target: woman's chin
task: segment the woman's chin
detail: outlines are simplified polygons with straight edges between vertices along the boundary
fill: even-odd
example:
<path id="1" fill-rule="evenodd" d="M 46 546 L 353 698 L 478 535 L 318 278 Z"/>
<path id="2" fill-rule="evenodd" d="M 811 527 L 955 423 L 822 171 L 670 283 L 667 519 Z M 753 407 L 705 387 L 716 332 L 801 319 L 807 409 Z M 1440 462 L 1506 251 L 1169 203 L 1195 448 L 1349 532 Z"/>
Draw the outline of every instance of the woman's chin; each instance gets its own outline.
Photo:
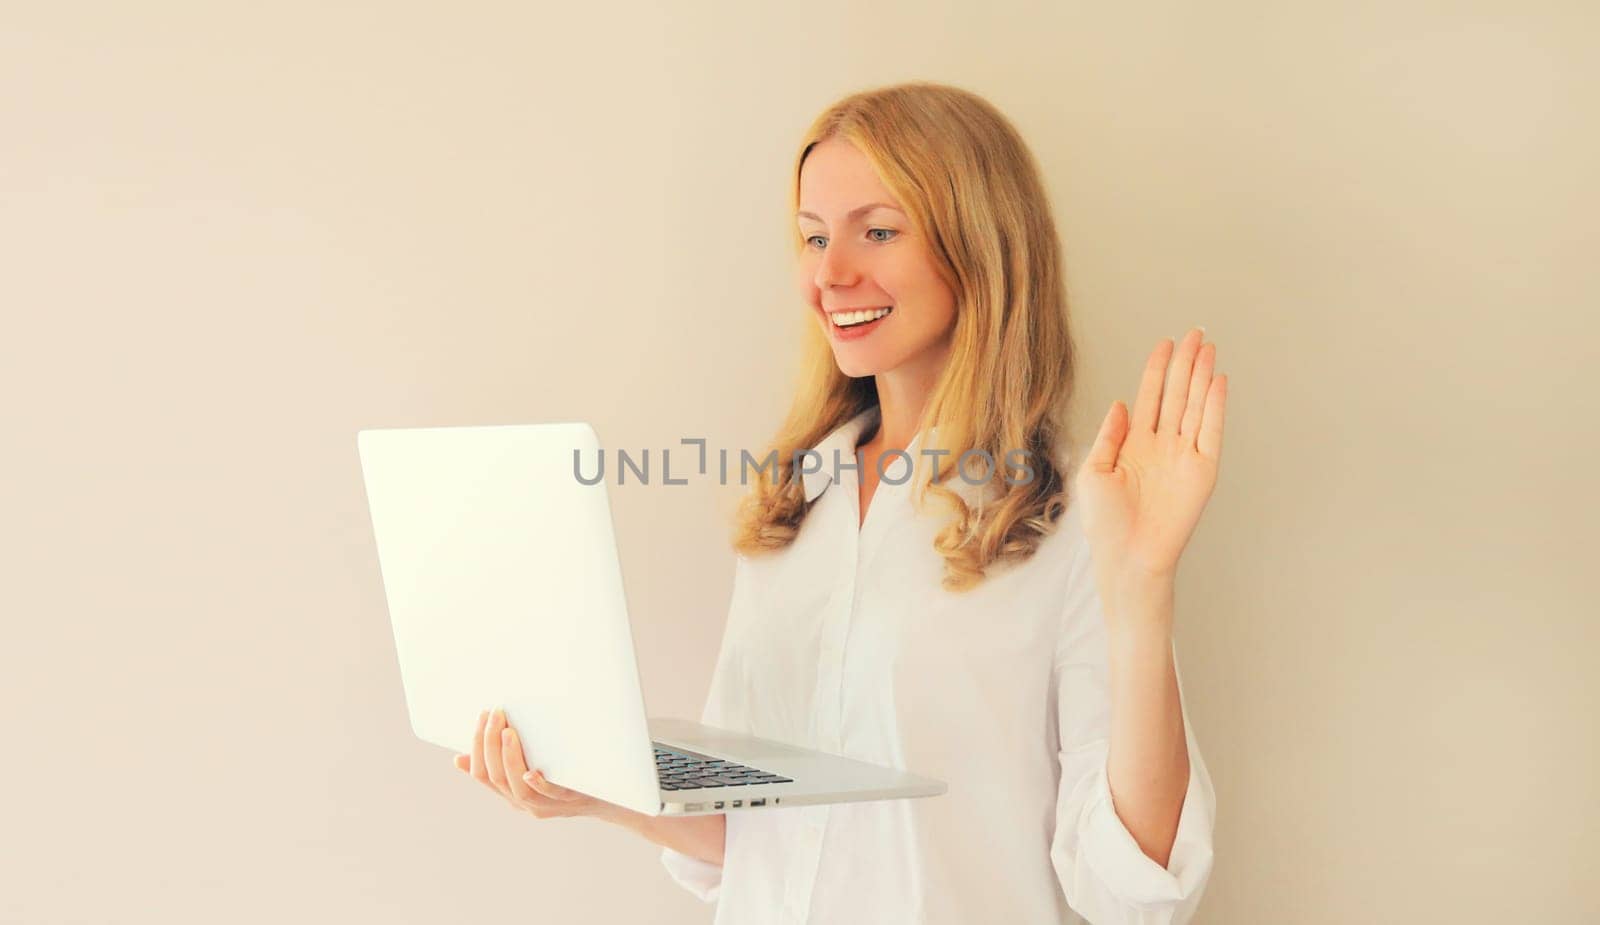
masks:
<path id="1" fill-rule="evenodd" d="M 852 378 L 862 378 L 876 375 L 882 371 L 879 364 L 867 361 L 860 357 L 841 355 L 840 351 L 835 351 L 835 362 L 841 373 Z"/>

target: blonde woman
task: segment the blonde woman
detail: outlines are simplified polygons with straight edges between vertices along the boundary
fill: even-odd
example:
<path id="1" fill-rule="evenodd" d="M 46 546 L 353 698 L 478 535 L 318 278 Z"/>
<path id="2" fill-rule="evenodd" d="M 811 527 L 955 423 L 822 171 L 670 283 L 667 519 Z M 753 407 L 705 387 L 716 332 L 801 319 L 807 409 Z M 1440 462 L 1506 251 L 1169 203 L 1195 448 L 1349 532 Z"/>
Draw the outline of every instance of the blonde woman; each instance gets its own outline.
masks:
<path id="1" fill-rule="evenodd" d="M 1059 242 L 1036 165 L 1011 123 L 980 97 L 953 87 L 917 81 L 851 95 L 820 115 L 801 142 L 791 186 L 799 294 L 807 313 L 802 384 L 773 444 L 779 465 L 760 472 L 740 511 L 734 541 L 738 556 L 728 622 L 702 721 L 934 776 L 950 783 L 945 796 L 674 818 L 646 817 L 554 785 L 522 767 L 520 745 L 500 714 L 480 718 L 474 753 L 457 765 L 536 816 L 591 815 L 629 827 L 658 844 L 670 876 L 716 908 L 716 923 L 1183 923 L 1193 916 L 1211 871 L 1215 795 L 1185 714 L 1172 641 L 1175 571 L 1218 476 L 1227 377 L 1214 374 L 1215 350 L 1198 328 L 1151 351 L 1131 410 L 1115 401 L 1071 479 L 1064 417 L 1076 366 L 1064 294 Z"/>

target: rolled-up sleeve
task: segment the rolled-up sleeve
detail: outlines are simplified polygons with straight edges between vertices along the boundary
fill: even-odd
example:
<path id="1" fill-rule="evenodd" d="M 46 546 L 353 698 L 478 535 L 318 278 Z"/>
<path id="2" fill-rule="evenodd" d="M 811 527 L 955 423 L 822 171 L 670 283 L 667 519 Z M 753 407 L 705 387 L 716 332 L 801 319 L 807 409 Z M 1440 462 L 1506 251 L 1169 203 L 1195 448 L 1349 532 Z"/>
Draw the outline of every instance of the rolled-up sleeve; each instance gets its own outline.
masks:
<path id="1" fill-rule="evenodd" d="M 672 879 L 699 899 L 709 903 L 715 903 L 720 892 L 722 877 L 722 867 L 682 853 L 670 848 L 663 848 L 661 855 L 662 862 Z"/>
<path id="2" fill-rule="evenodd" d="M 1054 672 L 1059 738 L 1060 775 L 1050 856 L 1069 906 L 1095 925 L 1182 925 L 1193 918 L 1212 870 L 1215 794 L 1183 706 L 1190 772 L 1174 843 L 1166 868 L 1145 855 L 1114 809 L 1107 770 L 1110 724 L 1108 640 L 1086 541 L 1080 542 L 1070 570 L 1066 609 L 1057 646 Z M 1179 673 L 1180 705 L 1184 702 Z"/>

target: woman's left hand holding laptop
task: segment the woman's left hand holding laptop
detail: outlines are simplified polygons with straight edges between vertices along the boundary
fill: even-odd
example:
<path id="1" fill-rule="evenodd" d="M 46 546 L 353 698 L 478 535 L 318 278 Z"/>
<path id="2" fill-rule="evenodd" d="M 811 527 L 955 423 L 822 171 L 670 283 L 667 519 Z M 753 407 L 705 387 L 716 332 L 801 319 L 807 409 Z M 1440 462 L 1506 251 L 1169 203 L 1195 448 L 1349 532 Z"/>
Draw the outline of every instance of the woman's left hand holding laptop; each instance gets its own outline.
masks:
<path id="1" fill-rule="evenodd" d="M 541 770 L 530 771 L 525 764 L 520 738 L 507 721 L 503 709 L 480 712 L 473 738 L 473 753 L 455 755 L 455 766 L 501 795 L 514 807 L 542 819 L 571 816 L 591 816 L 618 823 L 632 810 L 555 784 L 545 779 Z"/>

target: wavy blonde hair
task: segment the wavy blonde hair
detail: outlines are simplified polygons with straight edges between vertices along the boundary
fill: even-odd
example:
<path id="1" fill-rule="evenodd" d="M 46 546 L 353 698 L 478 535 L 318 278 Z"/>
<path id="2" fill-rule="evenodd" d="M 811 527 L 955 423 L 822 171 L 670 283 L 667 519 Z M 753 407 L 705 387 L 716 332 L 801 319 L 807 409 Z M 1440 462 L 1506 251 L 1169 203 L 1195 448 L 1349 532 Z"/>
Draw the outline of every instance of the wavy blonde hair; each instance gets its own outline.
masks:
<path id="1" fill-rule="evenodd" d="M 1058 454 L 1075 373 L 1075 352 L 1069 329 L 1059 240 L 1036 162 L 1015 128 L 993 105 L 967 90 L 920 80 L 867 90 L 842 98 L 815 119 L 800 144 L 790 185 L 789 225 L 798 252 L 806 240 L 791 222 L 799 204 L 799 173 L 813 146 L 841 136 L 865 155 L 928 243 L 939 272 L 956 295 L 956 309 L 949 359 L 924 407 L 919 425 L 925 441 L 919 448 L 949 450 L 934 466 L 916 460 L 913 497 L 919 511 L 928 492 L 944 500 L 953 516 L 937 535 L 933 546 L 945 560 L 944 587 L 955 592 L 975 587 L 995 562 L 1019 562 L 1031 556 L 1066 508 L 1068 487 Z M 790 412 L 763 457 L 776 450 L 777 466 L 760 469 L 735 514 L 734 549 L 751 556 L 783 549 L 793 541 L 809 508 L 795 465 L 796 455 L 877 402 L 876 381 L 843 375 L 818 324 L 806 324 L 799 381 Z M 972 506 L 947 485 L 963 452 L 984 449 L 995 464 L 988 494 L 999 496 Z M 1032 478 L 1008 459 L 1006 452 L 1025 449 Z"/>

